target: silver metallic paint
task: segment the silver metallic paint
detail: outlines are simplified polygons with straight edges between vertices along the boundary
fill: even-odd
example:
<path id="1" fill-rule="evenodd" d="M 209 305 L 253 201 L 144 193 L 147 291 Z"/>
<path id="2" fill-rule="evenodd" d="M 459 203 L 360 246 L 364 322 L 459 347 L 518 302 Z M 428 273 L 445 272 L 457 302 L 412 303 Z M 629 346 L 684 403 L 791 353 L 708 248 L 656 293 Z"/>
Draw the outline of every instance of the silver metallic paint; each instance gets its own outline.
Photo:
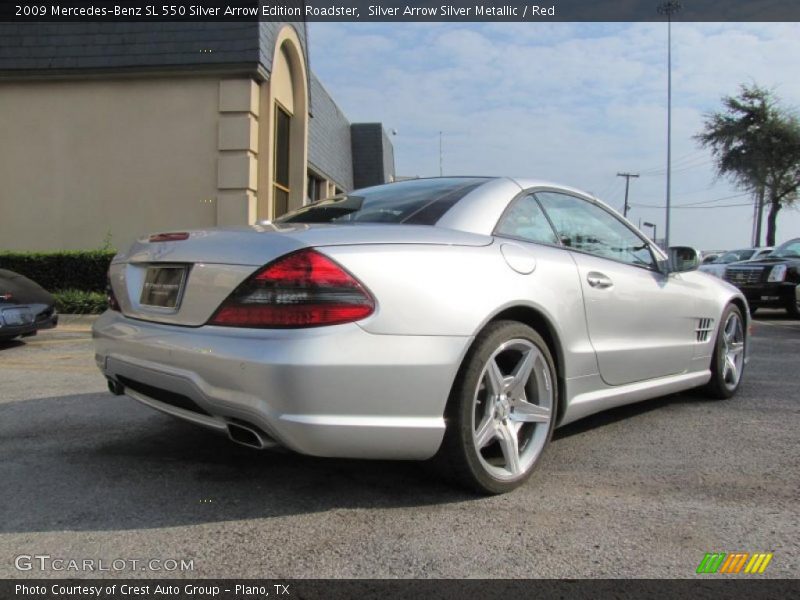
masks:
<path id="1" fill-rule="evenodd" d="M 606 206 L 577 190 L 533 180 L 494 179 L 472 191 L 432 227 L 400 225 L 263 225 L 231 230 L 193 231 L 187 241 L 150 243 L 143 239 L 113 261 L 110 278 L 123 313 L 107 312 L 94 325 L 97 352 L 107 377 L 127 376 L 190 397 L 214 417 L 191 414 L 129 391 L 128 395 L 168 413 L 219 430 L 232 418 L 255 424 L 280 444 L 306 454 L 368 458 L 426 458 L 436 453 L 444 432 L 443 410 L 458 369 L 476 334 L 490 321 L 508 309 L 525 309 L 547 323 L 557 343 L 561 397 L 558 426 L 601 410 L 690 388 L 707 382 L 716 329 L 706 342 L 696 342 L 697 319 L 712 318 L 717 328 L 725 305 L 734 300 L 747 304 L 740 292 L 725 282 L 699 272 L 663 274 L 555 246 L 492 237 L 493 228 L 511 200 L 525 190 L 554 188 Z M 265 264 L 283 254 L 311 246 L 337 261 L 364 283 L 378 301 L 375 313 L 359 323 L 308 329 L 282 330 L 236 329 L 203 325 L 233 288 Z M 142 307 L 137 300 L 145 265 L 159 262 L 192 264 L 182 303 L 176 310 Z M 599 274 L 613 281 L 610 287 L 589 284 Z M 665 254 L 653 246 L 652 253 L 663 262 Z"/>

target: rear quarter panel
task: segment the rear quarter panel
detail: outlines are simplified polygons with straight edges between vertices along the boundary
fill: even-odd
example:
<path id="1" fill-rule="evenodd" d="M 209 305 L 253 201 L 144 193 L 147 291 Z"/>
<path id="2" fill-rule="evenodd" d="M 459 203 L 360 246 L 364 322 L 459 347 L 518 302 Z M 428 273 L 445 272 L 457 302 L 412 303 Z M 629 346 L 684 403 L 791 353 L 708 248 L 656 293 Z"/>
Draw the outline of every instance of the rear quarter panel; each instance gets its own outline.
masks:
<path id="1" fill-rule="evenodd" d="M 536 310 L 550 322 L 562 345 L 566 378 L 597 372 L 596 360 L 588 341 L 581 289 L 575 265 L 568 252 L 560 249 L 530 244 L 520 245 L 521 251 L 529 254 L 536 266 L 530 274 L 519 273 L 510 267 L 501 253 L 501 245 L 510 243 L 497 241 L 487 247 L 473 247 L 438 245 L 401 245 L 343 246 L 320 248 L 364 282 L 377 300 L 376 313 L 359 324 L 369 333 L 389 335 L 474 336 L 497 314 L 508 308 L 522 306 Z"/>

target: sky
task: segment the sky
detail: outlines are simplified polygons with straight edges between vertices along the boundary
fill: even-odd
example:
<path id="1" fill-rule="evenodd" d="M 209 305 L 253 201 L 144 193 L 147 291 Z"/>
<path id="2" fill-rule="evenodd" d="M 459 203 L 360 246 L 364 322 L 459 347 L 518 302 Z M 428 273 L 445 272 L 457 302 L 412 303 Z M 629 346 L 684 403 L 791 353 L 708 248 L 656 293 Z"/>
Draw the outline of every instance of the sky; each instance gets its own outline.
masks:
<path id="1" fill-rule="evenodd" d="M 439 176 L 439 131 L 442 135 L 442 170 L 445 175 L 501 175 L 538 178 L 574 186 L 594 194 L 621 212 L 626 181 L 617 172 L 640 173 L 630 184 L 630 221 L 654 223 L 662 239 L 665 225 L 667 100 L 667 28 L 665 23 L 309 23 L 310 65 L 352 123 L 380 121 L 392 135 L 398 176 Z M 688 23 L 676 22 L 672 28 L 672 192 L 671 245 L 685 244 L 704 250 L 750 247 L 754 206 L 750 197 L 725 179 L 716 177 L 712 155 L 693 140 L 708 112 L 720 109 L 722 96 L 735 94 L 742 83 L 757 83 L 772 90 L 793 111 L 800 107 L 800 23 Z M 800 236 L 800 209 L 782 209 L 778 222 L 777 243 Z"/>

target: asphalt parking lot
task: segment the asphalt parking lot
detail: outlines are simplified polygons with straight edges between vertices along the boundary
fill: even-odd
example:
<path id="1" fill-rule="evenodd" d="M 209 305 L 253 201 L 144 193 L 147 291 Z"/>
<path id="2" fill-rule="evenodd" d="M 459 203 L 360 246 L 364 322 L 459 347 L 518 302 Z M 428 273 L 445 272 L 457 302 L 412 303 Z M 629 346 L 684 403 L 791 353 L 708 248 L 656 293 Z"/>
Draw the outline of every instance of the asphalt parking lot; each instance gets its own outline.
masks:
<path id="1" fill-rule="evenodd" d="M 162 576 L 303 578 L 308 577 L 692 577 L 706 551 L 774 552 L 774 557 L 763 577 L 797 577 L 800 567 L 800 322 L 765 313 L 756 319 L 751 361 L 740 394 L 730 401 L 709 401 L 694 393 L 685 393 L 604 413 L 560 429 L 530 483 L 511 494 L 492 498 L 476 497 L 447 487 L 417 464 L 313 459 L 285 453 L 258 453 L 148 409 L 127 398 L 111 396 L 94 364 L 88 328 L 76 323 L 21 342 L 0 343 L 0 577 Z M 69 560 L 192 559 L 192 572 L 124 570 L 107 572 L 19 571 L 14 564 L 18 555 L 48 555 Z"/>

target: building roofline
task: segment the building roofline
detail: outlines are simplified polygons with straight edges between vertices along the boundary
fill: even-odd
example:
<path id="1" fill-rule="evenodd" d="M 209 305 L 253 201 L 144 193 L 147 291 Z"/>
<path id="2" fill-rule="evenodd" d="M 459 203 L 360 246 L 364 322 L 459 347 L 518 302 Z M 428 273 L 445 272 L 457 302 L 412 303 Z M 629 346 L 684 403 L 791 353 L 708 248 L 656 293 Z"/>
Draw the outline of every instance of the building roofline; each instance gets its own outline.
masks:
<path id="1" fill-rule="evenodd" d="M 187 77 L 200 75 L 205 76 L 244 76 L 253 77 L 261 81 L 269 80 L 269 74 L 260 62 L 246 62 L 240 63 L 196 65 L 156 65 L 152 66 L 142 65 L 121 67 L 38 69 L 33 68 L 17 69 L 0 69 L 0 81 L 61 80 L 115 78 L 134 78 L 144 76 L 168 77 L 179 76 Z"/>

